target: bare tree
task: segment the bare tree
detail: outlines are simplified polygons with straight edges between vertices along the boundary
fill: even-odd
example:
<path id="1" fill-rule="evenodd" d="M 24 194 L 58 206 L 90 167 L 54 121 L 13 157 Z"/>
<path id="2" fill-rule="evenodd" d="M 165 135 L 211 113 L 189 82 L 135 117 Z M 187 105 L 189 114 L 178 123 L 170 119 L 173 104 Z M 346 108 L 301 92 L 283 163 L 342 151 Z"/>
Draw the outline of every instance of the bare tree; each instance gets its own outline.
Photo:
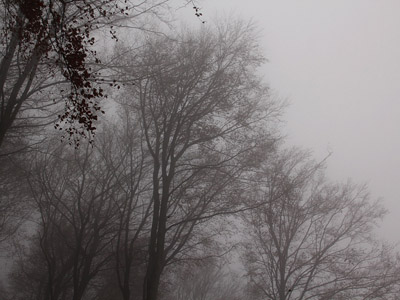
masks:
<path id="1" fill-rule="evenodd" d="M 289 150 L 272 156 L 259 173 L 258 189 L 254 193 L 264 205 L 247 213 L 245 218 L 248 229 L 248 237 L 243 259 L 247 267 L 250 288 L 262 299 L 282 300 L 295 299 L 378 299 L 391 299 L 393 290 L 398 279 L 398 264 L 392 254 L 374 241 L 372 233 L 377 221 L 384 215 L 384 209 L 376 202 L 371 202 L 365 187 L 352 184 L 328 184 L 324 178 L 321 164 L 312 163 L 307 154 L 298 150 Z"/>
<path id="2" fill-rule="evenodd" d="M 27 195 L 28 185 L 22 180 L 23 174 L 24 157 L 17 156 L 13 156 L 13 159 L 6 157 L 0 157 L 0 163 L 2 171 L 0 173 L 0 245 L 5 245 L 4 241 L 9 241 L 14 235 L 30 214 L 29 198 Z"/>
<path id="3" fill-rule="evenodd" d="M 32 197 L 35 201 L 38 213 L 38 231 L 32 241 L 31 249 L 28 253 L 28 257 L 32 257 L 42 264 L 38 276 L 39 290 L 42 298 L 53 300 L 67 298 L 77 300 L 82 299 L 90 284 L 102 269 L 109 262 L 111 255 L 111 244 L 115 237 L 115 223 L 117 219 L 117 210 L 114 187 L 115 181 L 112 173 L 107 167 L 96 152 L 90 146 L 74 151 L 63 146 L 49 148 L 46 154 L 39 154 L 29 174 Z"/>
<path id="4" fill-rule="evenodd" d="M 227 299 L 238 300 L 242 300 L 244 296 L 244 281 L 241 281 L 238 275 L 224 266 L 214 260 L 202 260 L 197 262 L 198 263 L 193 262 L 187 265 L 183 268 L 175 268 L 173 279 L 169 284 L 172 286 L 171 291 L 167 296 L 160 297 L 165 300 L 223 300 Z"/>
<path id="5" fill-rule="evenodd" d="M 185 251 L 193 240 L 198 225 L 215 216 L 232 212 L 240 205 L 239 197 L 240 189 L 230 188 L 244 169 L 244 162 L 248 157 L 249 152 L 255 148 L 257 139 L 262 127 L 269 128 L 269 124 L 280 111 L 278 105 L 269 98 L 268 90 L 255 73 L 264 60 L 259 50 L 252 26 L 241 22 L 233 22 L 217 26 L 216 30 L 203 30 L 199 33 L 185 32 L 177 36 L 148 39 L 140 52 L 128 57 L 126 69 L 130 70 L 134 85 L 130 87 L 124 100 L 139 117 L 147 147 L 152 159 L 152 219 L 143 299 L 150 300 L 157 299 L 159 283 L 164 267 L 180 254 Z"/>
<path id="6" fill-rule="evenodd" d="M 149 232 L 149 218 L 151 214 L 151 183 L 149 154 L 143 148 L 143 138 L 139 125 L 124 109 L 118 126 L 109 128 L 103 144 L 110 146 L 99 149 L 107 164 L 107 168 L 112 172 L 115 182 L 114 191 L 118 196 L 116 203 L 118 210 L 116 225 L 116 237 L 113 243 L 113 279 L 108 276 L 107 288 L 113 285 L 119 288 L 123 300 L 128 300 L 132 297 L 141 298 L 142 285 L 147 251 L 147 240 Z"/>

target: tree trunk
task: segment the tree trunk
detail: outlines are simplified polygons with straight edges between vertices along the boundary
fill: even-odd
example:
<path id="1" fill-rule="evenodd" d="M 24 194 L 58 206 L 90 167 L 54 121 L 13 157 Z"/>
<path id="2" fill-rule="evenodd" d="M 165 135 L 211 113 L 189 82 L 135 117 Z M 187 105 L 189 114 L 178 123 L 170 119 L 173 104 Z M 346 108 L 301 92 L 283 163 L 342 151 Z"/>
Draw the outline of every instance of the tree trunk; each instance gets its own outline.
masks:
<path id="1" fill-rule="evenodd" d="M 167 164 L 163 160 L 162 175 L 162 195 L 160 200 L 159 189 L 159 180 L 158 176 L 159 164 L 157 163 L 153 174 L 154 184 L 154 188 L 153 192 L 154 202 L 153 220 L 149 248 L 149 260 L 144 283 L 143 296 L 143 300 L 157 300 L 158 296 L 158 290 L 160 282 L 161 274 L 163 270 L 165 262 L 165 242 L 166 228 L 168 204 L 170 189 L 171 177 L 167 175 L 166 168 Z M 173 170 L 173 166 L 169 167 Z"/>

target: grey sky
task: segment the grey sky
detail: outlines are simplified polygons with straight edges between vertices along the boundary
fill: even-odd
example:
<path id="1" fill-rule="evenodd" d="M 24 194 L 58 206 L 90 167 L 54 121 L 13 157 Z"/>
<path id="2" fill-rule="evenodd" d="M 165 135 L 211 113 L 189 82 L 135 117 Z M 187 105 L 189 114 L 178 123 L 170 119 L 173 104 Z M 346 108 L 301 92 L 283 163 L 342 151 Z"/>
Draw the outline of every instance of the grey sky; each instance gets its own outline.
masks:
<path id="1" fill-rule="evenodd" d="M 385 205 L 390 211 L 379 232 L 382 236 L 396 242 L 400 241 L 400 236 L 397 232 L 400 225 L 400 79 L 400 1 L 344 0 L 327 1 L 313 0 L 274 1 L 270 0 L 205 0 L 201 2 L 204 16 L 212 18 L 216 13 L 252 18 L 261 29 L 262 43 L 269 61 L 264 70 L 266 80 L 279 96 L 292 102 L 285 116 L 286 125 L 285 129 L 290 143 L 314 150 L 316 159 L 321 159 L 330 151 L 334 152 L 328 163 L 328 174 L 334 180 L 344 181 L 350 178 L 357 182 L 368 182 L 373 198 L 382 197 Z"/>

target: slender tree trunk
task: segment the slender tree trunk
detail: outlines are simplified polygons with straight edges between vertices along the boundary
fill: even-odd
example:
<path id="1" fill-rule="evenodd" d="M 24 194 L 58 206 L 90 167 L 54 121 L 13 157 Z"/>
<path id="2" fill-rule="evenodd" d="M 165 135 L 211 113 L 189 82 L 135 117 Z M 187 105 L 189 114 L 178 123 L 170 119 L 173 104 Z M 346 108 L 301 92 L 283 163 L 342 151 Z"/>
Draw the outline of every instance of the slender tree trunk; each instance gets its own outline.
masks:
<path id="1" fill-rule="evenodd" d="M 170 175 L 166 172 L 167 166 L 166 160 L 163 158 L 162 175 L 162 194 L 160 199 L 159 190 L 159 180 L 158 176 L 160 167 L 158 163 L 155 164 L 155 172 L 153 173 L 154 187 L 153 193 L 154 201 L 153 221 L 152 226 L 149 249 L 149 259 L 148 266 L 144 283 L 143 300 L 157 300 L 160 281 L 165 262 L 165 242 L 166 228 L 168 204 L 170 189 L 170 185 L 171 179 Z M 171 175 L 174 168 L 170 166 Z"/>

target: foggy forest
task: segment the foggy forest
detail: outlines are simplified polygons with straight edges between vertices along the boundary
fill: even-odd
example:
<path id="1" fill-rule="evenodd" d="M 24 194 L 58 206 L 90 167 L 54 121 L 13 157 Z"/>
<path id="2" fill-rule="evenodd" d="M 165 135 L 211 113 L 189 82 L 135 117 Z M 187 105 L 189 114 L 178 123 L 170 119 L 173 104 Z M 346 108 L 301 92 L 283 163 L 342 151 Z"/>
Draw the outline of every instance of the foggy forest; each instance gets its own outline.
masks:
<path id="1" fill-rule="evenodd" d="M 289 146 L 281 129 L 288 103 L 273 93 L 262 72 L 269 55 L 260 44 L 258 28 L 252 21 L 237 17 L 213 18 L 204 14 L 200 1 L 171 0 L 0 0 L 0 7 L 0 227 L 0 300 L 341 300 L 400 299 L 400 257 L 395 245 L 378 237 L 375 232 L 387 212 L 381 201 L 370 194 L 368 184 L 348 180 L 332 181 L 327 174 L 330 153 L 320 160 L 301 145 Z M 192 21 L 184 25 L 177 25 L 178 11 Z"/>

